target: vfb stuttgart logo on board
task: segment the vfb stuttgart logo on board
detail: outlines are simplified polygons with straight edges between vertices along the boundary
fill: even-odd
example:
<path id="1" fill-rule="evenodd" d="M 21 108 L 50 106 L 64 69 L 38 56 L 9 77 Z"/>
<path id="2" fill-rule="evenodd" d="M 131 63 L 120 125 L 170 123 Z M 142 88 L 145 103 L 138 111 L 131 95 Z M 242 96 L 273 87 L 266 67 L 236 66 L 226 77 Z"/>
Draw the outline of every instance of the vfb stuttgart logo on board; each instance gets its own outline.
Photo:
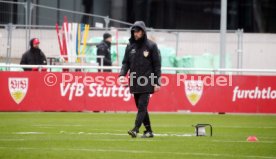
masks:
<path id="1" fill-rule="evenodd" d="M 25 97 L 27 93 L 28 89 L 28 78 L 10 78 L 8 79 L 9 85 L 9 91 L 12 98 L 17 104 L 21 103 Z"/>
<path id="2" fill-rule="evenodd" d="M 185 90 L 186 96 L 190 103 L 194 106 L 197 104 L 201 97 L 203 92 L 203 81 L 197 80 L 186 80 L 185 83 Z"/>

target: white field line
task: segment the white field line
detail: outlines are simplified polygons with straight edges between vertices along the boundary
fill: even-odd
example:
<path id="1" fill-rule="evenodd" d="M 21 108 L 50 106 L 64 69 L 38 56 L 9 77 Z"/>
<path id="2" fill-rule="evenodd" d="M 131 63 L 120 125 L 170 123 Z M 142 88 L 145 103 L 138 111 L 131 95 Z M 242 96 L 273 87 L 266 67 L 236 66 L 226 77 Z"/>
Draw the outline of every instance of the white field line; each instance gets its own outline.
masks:
<path id="1" fill-rule="evenodd" d="M 248 129 L 276 129 L 276 125 L 275 127 L 273 126 L 255 126 L 257 127 L 251 126 L 232 126 L 218 125 L 214 125 L 210 124 L 214 127 L 212 128 L 228 128 L 241 129 L 239 128 L 245 129 L 243 128 Z M 187 128 L 191 128 L 194 126 L 190 125 L 168 125 L 164 124 L 160 125 L 156 124 L 158 125 L 155 125 L 155 127 L 178 127 Z"/>
<path id="2" fill-rule="evenodd" d="M 227 126 L 217 125 L 214 127 L 223 128 L 244 128 L 248 129 L 246 128 L 251 129 L 276 129 L 276 127 L 270 126 L 269 127 L 265 126 L 256 127 L 252 126 Z"/>
<path id="3" fill-rule="evenodd" d="M 145 154 L 165 154 L 177 156 L 200 156 L 207 157 L 205 156 L 213 157 L 217 157 L 222 158 L 222 157 L 241 158 L 250 158 L 269 159 L 276 159 L 276 157 L 268 156 L 263 156 L 245 155 L 241 155 L 223 154 L 219 154 L 213 153 L 215 154 L 209 153 L 192 153 L 186 152 L 188 153 L 182 152 L 160 152 L 146 151 L 134 150 L 106 149 L 102 149 L 84 148 L 44 148 L 26 147 L 0 147 L 0 149 L 25 150 L 31 150 L 58 151 L 76 151 L 95 152 L 100 152 L 107 153 L 105 152 L 121 153 L 125 153 L 140 154 L 144 153 Z"/>
<path id="4" fill-rule="evenodd" d="M 97 141 L 105 141 L 109 142 L 114 141 L 122 141 L 137 142 L 151 142 L 162 141 L 160 140 L 153 139 L 141 140 L 137 140 L 121 139 L 92 139 L 90 140 Z M 0 139 L 0 143 L 2 141 L 11 141 L 9 142 L 16 141 L 26 141 L 35 140 L 33 139 Z M 40 141 L 39 138 L 38 141 Z"/>
<path id="5" fill-rule="evenodd" d="M 61 134 L 70 134 L 74 135 L 77 134 L 92 135 L 107 135 L 122 136 L 128 136 L 128 134 L 126 133 L 119 133 L 121 134 L 117 133 L 95 133 L 87 132 L 89 133 L 83 132 L 68 132 L 60 131 Z M 153 134 L 156 136 L 161 136 L 159 137 L 167 136 L 165 137 L 169 136 L 184 137 L 190 137 L 195 135 L 189 134 L 169 134 L 163 133 L 165 134 Z"/>
<path id="6" fill-rule="evenodd" d="M 106 133 L 100 132 L 69 132 L 61 131 L 58 133 L 53 133 L 56 134 L 75 135 L 101 135 L 120 136 L 128 136 L 128 134 L 126 133 L 116 133 L 104 132 Z M 163 133 L 161 134 L 155 134 L 156 137 L 192 137 L 196 135 L 192 134 L 185 134 Z M 26 135 L 49 134 L 51 133 L 41 132 L 16 132 L 12 134 Z M 250 143 L 246 141 L 242 141 L 218 140 L 211 140 L 211 142 L 224 143 Z M 115 139 L 99 139 L 102 141 L 128 141 L 130 141 L 129 140 Z M 258 141 L 255 143 L 271 144 L 275 144 L 276 142 L 272 141 Z M 21 141 L 25 139 L 23 139 L 0 139 L 0 141 Z M 137 141 L 141 141 L 142 140 L 138 140 Z M 153 141 L 158 141 L 156 140 L 155 140 Z M 135 141 L 137 140 L 132 140 Z M 53 134 L 52 132 L 51 134 Z"/>
<path id="7" fill-rule="evenodd" d="M 47 134 L 44 132 L 16 132 L 12 134 L 23 134 L 21 135 L 29 134 L 33 135 L 34 134 Z"/>
<path id="8" fill-rule="evenodd" d="M 90 125 L 32 125 L 33 127 L 46 128 L 53 128 L 60 127 L 58 128 L 63 127 L 87 127 L 85 128 L 92 126 Z M 89 128 L 89 130 L 99 130 L 103 131 L 105 129 L 101 129 Z M 114 129 L 111 131 L 124 132 L 123 130 L 114 130 Z"/>
<path id="9" fill-rule="evenodd" d="M 255 126 L 257 127 L 251 126 L 237 126 L 221 125 L 213 125 L 214 128 L 242 128 L 255 129 L 253 128 L 258 129 L 276 129 L 276 126 Z M 31 126 L 38 127 L 88 127 L 91 125 L 78 125 L 62 124 L 57 124 L 59 125 L 51 124 L 39 124 L 37 125 L 33 125 Z M 194 127 L 191 125 L 183 125 L 179 126 L 181 125 L 176 126 L 172 125 L 163 125 L 165 124 L 160 125 L 156 124 L 158 125 L 155 125 L 155 127 L 186 127 L 190 128 L 188 127 Z M 102 129 L 97 129 L 100 130 Z"/>
<path id="10" fill-rule="evenodd" d="M 97 141 L 140 141 L 161 141 L 156 139 L 152 140 L 136 140 L 120 139 L 97 139 Z M 78 132 L 80 133 L 68 133 L 71 134 L 79 134 L 96 135 L 113 135 L 126 136 L 129 134 L 122 134 L 106 133 L 84 133 Z M 216 140 L 212 140 L 212 142 L 223 143 L 250 143 L 247 141 L 236 141 Z M 183 135 L 177 134 L 155 134 L 155 136 L 175 136 L 173 135 L 178 136 L 185 137 L 192 136 L 189 134 L 181 134 Z M 0 139 L 0 141 L 24 141 L 27 139 Z M 276 143 L 276 142 L 272 141 L 257 141 L 257 143 L 274 144 Z M 25 133 L 28 134 L 39 134 L 37 133 Z M 21 132 L 20 134 L 22 134 Z"/>
<path id="11" fill-rule="evenodd" d="M 130 140 L 130 138 L 126 139 L 91 139 L 94 141 L 102 141 L 105 142 L 103 141 L 109 142 L 114 141 L 121 142 L 119 141 L 124 142 L 158 142 L 162 140 L 151 139 L 141 140 Z"/>
<path id="12" fill-rule="evenodd" d="M 169 134 L 163 133 L 165 134 L 153 134 L 156 136 L 169 136 L 182 137 L 187 137 L 196 136 L 192 134 Z"/>
<path id="13" fill-rule="evenodd" d="M 69 134 L 73 135 L 77 134 L 81 135 L 79 134 L 88 135 L 106 135 L 121 136 L 125 136 L 129 134 L 124 133 L 126 134 L 112 133 L 107 133 L 109 132 L 105 133 L 97 133 L 87 132 L 89 133 L 83 132 L 68 132 L 70 133 L 64 132 L 64 134 Z"/>
<path id="14" fill-rule="evenodd" d="M 72 132 L 60 131 L 59 133 L 55 133 L 37 132 L 15 132 L 12 134 L 23 135 L 35 135 L 52 134 L 57 134 L 74 135 L 100 135 L 117 136 L 128 136 L 128 134 L 126 133 L 121 133 L 103 132 Z M 193 137 L 196 135 L 192 134 L 184 134 L 166 133 L 161 133 L 157 134 L 153 134 L 157 137 Z M 249 143 L 246 141 L 238 141 L 216 140 L 212 140 L 212 142 L 223 142 L 228 143 Z M 272 144 L 276 143 L 276 142 L 272 141 L 263 141 L 261 140 L 256 142 L 260 143 L 271 144 Z M 138 138 L 139 136 L 141 134 L 138 134 Z M 1 138 L 0 140 L 1 142 Z"/>
<path id="15" fill-rule="evenodd" d="M 230 143 L 250 143 L 252 142 L 244 141 L 232 141 L 218 140 L 212 140 L 212 142 L 216 142 L 221 143 L 219 142 Z M 256 143 L 263 143 L 272 144 L 276 143 L 276 142 L 272 141 L 256 141 Z"/>
<path id="16" fill-rule="evenodd" d="M 118 133 L 102 132 L 71 132 L 61 131 L 58 133 L 53 133 L 56 134 L 60 134 L 77 135 L 104 135 L 121 136 L 128 136 L 128 134 L 126 133 Z M 195 135 L 192 134 L 176 134 L 170 133 L 172 134 L 165 133 L 161 133 L 163 134 L 154 134 L 155 136 L 164 137 L 191 137 Z M 50 133 L 42 132 L 15 132 L 12 134 L 26 135 L 31 134 L 29 135 L 42 134 L 48 134 Z M 53 134 L 52 132 L 51 134 Z"/>
<path id="17" fill-rule="evenodd" d="M 75 125 L 71 124 L 73 125 L 67 124 L 60 124 L 56 125 L 48 124 L 40 124 L 36 125 L 32 125 L 32 126 L 37 127 L 81 127 L 86 125 Z"/>

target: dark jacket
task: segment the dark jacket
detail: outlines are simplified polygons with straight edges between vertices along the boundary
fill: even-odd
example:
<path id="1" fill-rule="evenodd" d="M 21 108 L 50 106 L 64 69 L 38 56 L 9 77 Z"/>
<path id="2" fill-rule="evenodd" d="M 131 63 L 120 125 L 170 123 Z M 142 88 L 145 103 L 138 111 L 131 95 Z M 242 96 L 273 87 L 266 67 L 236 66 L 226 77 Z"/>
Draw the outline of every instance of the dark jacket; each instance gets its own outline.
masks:
<path id="1" fill-rule="evenodd" d="M 156 43 L 148 39 L 147 38 L 146 28 L 144 22 L 138 21 L 132 26 L 131 30 L 134 27 L 138 27 L 142 29 L 145 33 L 142 39 L 136 41 L 134 38 L 134 34 L 132 30 L 131 33 L 131 38 L 129 39 L 129 43 L 126 48 L 121 70 L 120 76 L 125 76 L 129 70 L 130 72 L 130 77 L 129 84 L 131 93 L 154 93 L 154 84 L 160 85 L 159 80 L 161 73 L 161 58 L 160 53 L 156 44 Z M 150 78 L 151 74 L 153 74 L 155 78 Z M 139 80 L 142 85 L 137 84 Z M 144 77 L 139 79 L 142 75 Z M 148 82 L 146 83 L 145 78 Z"/>
<path id="2" fill-rule="evenodd" d="M 46 57 L 42 51 L 38 48 L 34 48 L 32 43 L 34 39 L 33 38 L 30 42 L 30 46 L 31 48 L 23 54 L 23 55 L 20 62 L 21 65 L 47 65 L 47 62 Z M 26 71 L 29 71 L 33 69 L 30 68 L 22 68 Z"/>
<path id="3" fill-rule="evenodd" d="M 103 66 L 112 66 L 111 54 L 110 52 L 111 44 L 109 42 L 103 41 L 101 43 L 97 45 L 97 56 L 104 56 L 103 61 Z M 99 58 L 97 58 L 97 63 L 98 61 L 99 66 L 101 66 L 101 59 Z M 112 70 L 104 70 L 104 72 L 109 72 Z"/>

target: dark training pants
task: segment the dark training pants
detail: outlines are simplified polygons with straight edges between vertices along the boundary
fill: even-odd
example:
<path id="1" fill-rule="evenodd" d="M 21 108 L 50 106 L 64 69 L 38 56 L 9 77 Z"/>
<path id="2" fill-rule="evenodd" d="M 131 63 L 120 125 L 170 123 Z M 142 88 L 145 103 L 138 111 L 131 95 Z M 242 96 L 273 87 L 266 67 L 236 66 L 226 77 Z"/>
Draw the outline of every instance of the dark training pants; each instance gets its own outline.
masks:
<path id="1" fill-rule="evenodd" d="M 145 93 L 137 93 L 139 94 L 134 94 L 134 97 L 137 109 L 138 109 L 138 112 L 136 118 L 134 131 L 140 132 L 139 131 L 140 126 L 141 128 L 142 123 L 143 123 L 146 129 L 146 131 L 148 131 L 152 132 L 151 127 L 150 120 L 147 108 L 148 106 L 150 95 L 151 94 Z"/>

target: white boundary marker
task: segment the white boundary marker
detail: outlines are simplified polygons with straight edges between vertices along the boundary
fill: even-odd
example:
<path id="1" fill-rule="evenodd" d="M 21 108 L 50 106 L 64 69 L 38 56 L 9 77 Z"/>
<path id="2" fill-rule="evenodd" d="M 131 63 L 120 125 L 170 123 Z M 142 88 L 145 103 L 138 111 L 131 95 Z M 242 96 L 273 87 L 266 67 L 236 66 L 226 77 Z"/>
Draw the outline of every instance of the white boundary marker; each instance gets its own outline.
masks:
<path id="1" fill-rule="evenodd" d="M 21 135 L 30 134 L 32 135 L 37 134 L 47 134 L 43 132 L 16 132 L 12 134 L 23 134 Z"/>
<path id="2" fill-rule="evenodd" d="M 77 135 L 103 135 L 120 136 L 128 136 L 128 134 L 126 133 L 120 133 L 104 132 L 67 132 L 62 130 L 60 131 L 58 132 L 60 133 L 54 133 L 38 132 L 14 132 L 13 134 L 24 135 L 28 135 L 45 134 L 60 134 Z M 160 134 L 154 134 L 155 136 L 164 137 L 191 137 L 196 135 L 193 134 L 183 134 L 167 133 L 162 133 Z"/>
<path id="3" fill-rule="evenodd" d="M 223 143 L 223 142 L 226 143 L 250 143 L 247 141 L 232 141 L 218 140 L 212 140 L 212 142 Z M 275 144 L 276 142 L 272 141 L 257 141 L 257 143 L 273 144 Z"/>

